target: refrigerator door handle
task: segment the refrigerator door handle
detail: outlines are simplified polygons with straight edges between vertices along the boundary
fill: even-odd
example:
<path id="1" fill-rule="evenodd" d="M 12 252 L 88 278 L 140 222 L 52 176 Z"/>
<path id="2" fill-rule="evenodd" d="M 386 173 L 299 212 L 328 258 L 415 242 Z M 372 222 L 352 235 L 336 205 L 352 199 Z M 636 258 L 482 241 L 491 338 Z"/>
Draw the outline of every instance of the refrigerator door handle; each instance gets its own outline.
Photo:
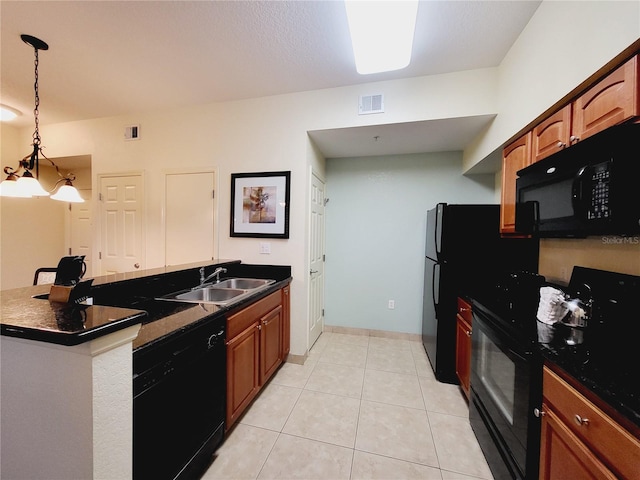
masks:
<path id="1" fill-rule="evenodd" d="M 437 308 L 439 301 L 439 286 L 440 268 L 440 264 L 435 264 L 433 269 L 432 276 L 432 299 L 434 307 L 434 311 L 436 312 L 436 319 L 437 317 Z M 437 270 L 437 275 L 435 274 Z"/>
<path id="2" fill-rule="evenodd" d="M 439 203 L 436 208 L 435 220 L 434 231 L 434 241 L 436 257 L 434 260 L 440 260 L 439 258 L 441 251 L 441 232 L 439 231 L 441 228 L 443 209 L 444 204 Z"/>

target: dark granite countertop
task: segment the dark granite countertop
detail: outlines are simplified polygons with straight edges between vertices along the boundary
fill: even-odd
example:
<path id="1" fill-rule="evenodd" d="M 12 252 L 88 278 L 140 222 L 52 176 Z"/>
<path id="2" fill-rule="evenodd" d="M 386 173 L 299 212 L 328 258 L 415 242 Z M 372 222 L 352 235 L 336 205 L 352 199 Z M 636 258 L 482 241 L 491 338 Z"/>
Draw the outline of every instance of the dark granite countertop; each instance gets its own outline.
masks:
<path id="1" fill-rule="evenodd" d="M 144 321 L 147 312 L 135 309 L 96 305 L 70 305 L 31 297 L 36 295 L 49 293 L 50 285 L 33 286 L 0 292 L 0 310 L 1 314 L 0 331 L 2 335 L 70 346 L 80 344 Z"/>
<path id="2" fill-rule="evenodd" d="M 93 305 L 68 305 L 32 297 L 49 293 L 50 285 L 33 286 L 9 290 L 0 292 L 0 332 L 4 335 L 64 345 L 76 345 L 138 323 L 144 324 L 133 344 L 134 349 L 142 348 L 213 315 L 224 314 L 244 306 L 282 287 L 291 281 L 291 268 L 287 266 L 253 265 L 241 264 L 239 260 L 210 261 L 100 277 L 95 277 L 91 291 Z M 197 285 L 199 277 L 198 269 L 204 266 L 208 275 L 220 264 L 227 269 L 226 277 L 237 276 L 273 279 L 277 282 L 229 307 L 154 300 L 159 296 Z"/>
<path id="3" fill-rule="evenodd" d="M 540 338 L 539 345 L 543 358 L 569 375 L 587 391 L 595 395 L 624 418 L 640 429 L 640 370 L 638 366 L 636 348 L 632 345 L 637 338 L 629 332 L 620 331 L 618 336 L 595 330 L 585 332 L 584 343 L 576 345 L 569 345 L 564 341 L 568 334 L 567 328 L 563 325 L 549 326 L 537 321 Z"/>

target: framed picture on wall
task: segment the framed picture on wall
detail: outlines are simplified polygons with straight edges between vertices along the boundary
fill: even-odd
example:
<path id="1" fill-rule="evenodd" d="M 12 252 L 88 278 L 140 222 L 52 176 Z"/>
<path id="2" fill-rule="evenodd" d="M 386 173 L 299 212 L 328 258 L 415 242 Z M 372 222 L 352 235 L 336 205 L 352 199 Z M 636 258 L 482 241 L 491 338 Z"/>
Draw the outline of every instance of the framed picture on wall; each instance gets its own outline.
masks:
<path id="1" fill-rule="evenodd" d="M 231 214 L 230 237 L 281 238 L 289 238 L 290 171 L 280 172 L 244 173 L 231 174 Z"/>

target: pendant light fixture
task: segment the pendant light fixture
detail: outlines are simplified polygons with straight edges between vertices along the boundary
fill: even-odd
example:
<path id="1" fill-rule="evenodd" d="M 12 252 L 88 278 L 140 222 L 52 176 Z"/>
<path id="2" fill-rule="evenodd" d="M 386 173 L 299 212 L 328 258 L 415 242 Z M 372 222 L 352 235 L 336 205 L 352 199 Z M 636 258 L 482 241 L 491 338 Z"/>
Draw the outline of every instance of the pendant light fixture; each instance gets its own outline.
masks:
<path id="1" fill-rule="evenodd" d="M 65 183 L 56 194 L 50 197 L 53 199 L 68 202 L 80 203 L 84 201 L 71 182 L 77 177 L 73 174 L 62 175 L 56 164 L 42 153 L 41 139 L 39 132 L 39 109 L 38 68 L 39 61 L 38 56 L 38 50 L 48 50 L 48 44 L 35 37 L 23 34 L 21 38 L 24 42 L 34 48 L 35 56 L 34 66 L 35 72 L 34 90 L 35 94 L 35 104 L 34 111 L 35 129 L 33 135 L 33 151 L 20 160 L 17 170 L 8 166 L 4 167 L 4 172 L 8 177 L 0 183 L 0 196 L 4 196 L 28 198 L 36 196 L 49 196 L 50 192 L 43 189 L 37 178 L 39 174 L 39 161 L 41 157 L 48 161 L 56 170 L 60 178 L 54 186 L 53 191 L 61 182 Z M 35 168 L 35 176 L 31 173 Z M 17 174 L 23 169 L 22 175 Z"/>

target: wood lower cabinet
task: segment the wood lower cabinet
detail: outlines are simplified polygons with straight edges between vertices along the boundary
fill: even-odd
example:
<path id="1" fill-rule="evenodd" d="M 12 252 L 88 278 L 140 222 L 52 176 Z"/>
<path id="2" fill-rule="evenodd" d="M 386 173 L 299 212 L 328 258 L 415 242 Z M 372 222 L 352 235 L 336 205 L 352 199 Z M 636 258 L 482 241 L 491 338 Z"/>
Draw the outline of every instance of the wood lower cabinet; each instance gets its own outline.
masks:
<path id="1" fill-rule="evenodd" d="M 460 382 L 461 387 L 468 400 L 470 396 L 470 380 L 471 358 L 471 348 L 472 320 L 471 307 L 463 298 L 458 298 L 458 305 L 456 331 L 456 373 Z"/>
<path id="2" fill-rule="evenodd" d="M 282 289 L 282 297 L 283 317 L 282 340 L 282 358 L 285 362 L 290 351 L 290 286 L 288 285 Z"/>
<path id="3" fill-rule="evenodd" d="M 226 427 L 227 431 L 238 419 L 259 393 L 262 387 L 275 372 L 285 359 L 284 341 L 289 340 L 289 285 L 285 296 L 283 289 L 273 293 L 227 318 L 227 386 Z"/>
<path id="4" fill-rule="evenodd" d="M 256 396 L 260 387 L 260 336 L 259 323 L 255 322 L 244 331 L 227 342 L 227 386 L 226 429 L 230 427 Z"/>
<path id="5" fill-rule="evenodd" d="M 529 132 L 506 147 L 503 152 L 502 169 L 501 210 L 500 221 L 500 232 L 503 234 L 517 234 L 515 226 L 516 184 L 517 172 L 527 166 L 531 163 L 531 132 Z"/>
<path id="6" fill-rule="evenodd" d="M 260 339 L 260 384 L 263 385 L 271 377 L 282 361 L 282 340 L 283 310 L 281 305 L 280 305 L 261 318 L 259 323 Z"/>
<path id="7" fill-rule="evenodd" d="M 543 373 L 543 396 L 540 465 L 539 479 L 550 480 L 569 478 L 592 479 L 608 479 L 623 478 L 633 480 L 640 479 L 640 440 L 627 431 L 588 399 L 577 391 L 556 373 L 545 365 Z"/>

